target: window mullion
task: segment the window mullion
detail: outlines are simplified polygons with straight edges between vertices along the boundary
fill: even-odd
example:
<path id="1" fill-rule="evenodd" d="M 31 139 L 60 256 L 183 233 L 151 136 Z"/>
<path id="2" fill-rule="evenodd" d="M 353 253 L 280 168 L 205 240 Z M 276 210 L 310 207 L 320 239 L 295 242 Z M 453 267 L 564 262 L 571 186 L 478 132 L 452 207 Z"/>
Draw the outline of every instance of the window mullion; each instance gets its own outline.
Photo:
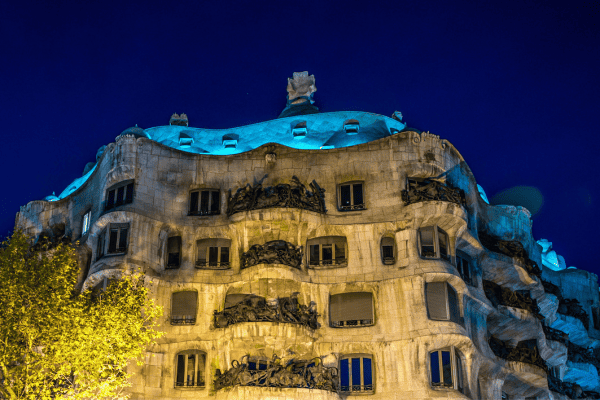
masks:
<path id="1" fill-rule="evenodd" d="M 188 354 L 184 354 L 184 360 L 185 358 L 184 367 L 184 373 L 183 377 L 184 381 L 183 386 L 188 386 L 188 375 L 187 371 L 188 367 Z"/>
<path id="2" fill-rule="evenodd" d="M 443 362 L 442 353 L 444 353 L 440 350 L 441 351 L 437 351 L 438 355 L 438 366 L 440 379 L 440 383 L 443 388 L 445 381 L 444 383 L 443 366 Z"/>
<path id="3" fill-rule="evenodd" d="M 350 206 L 352 207 L 354 204 L 354 196 L 353 184 L 351 184 L 349 185 L 350 193 Z"/>
<path id="4" fill-rule="evenodd" d="M 192 386 L 198 386 L 199 382 L 198 381 L 198 376 L 199 358 L 199 354 L 195 354 L 194 357 L 195 362 L 194 363 L 195 366 L 194 371 L 194 375 L 192 378 Z"/>

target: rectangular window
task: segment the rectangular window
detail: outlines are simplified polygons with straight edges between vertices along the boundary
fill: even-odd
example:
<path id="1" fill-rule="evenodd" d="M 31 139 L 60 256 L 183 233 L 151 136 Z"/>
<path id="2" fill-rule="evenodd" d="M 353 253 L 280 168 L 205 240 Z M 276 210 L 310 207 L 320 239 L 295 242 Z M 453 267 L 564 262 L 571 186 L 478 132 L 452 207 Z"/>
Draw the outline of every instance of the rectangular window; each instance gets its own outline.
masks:
<path id="1" fill-rule="evenodd" d="M 462 363 L 458 352 L 453 348 L 447 348 L 449 349 L 438 350 L 430 353 L 429 361 L 430 367 L 430 381 L 433 388 L 452 388 L 464 393 L 464 380 L 462 368 Z"/>
<path id="2" fill-rule="evenodd" d="M 85 236 L 88 232 L 90 227 L 91 221 L 91 209 L 84 214 L 82 222 L 82 234 L 80 235 Z"/>
<path id="3" fill-rule="evenodd" d="M 363 195 L 363 182 L 355 182 L 351 183 L 343 184 L 338 186 L 338 207 L 340 211 L 364 210 L 366 208 Z"/>
<path id="4" fill-rule="evenodd" d="M 308 250 L 308 265 L 311 267 L 343 266 L 347 265 L 347 247 L 346 238 L 341 236 L 334 236 L 330 237 L 326 237 L 310 239 L 307 243 Z"/>
<path id="5" fill-rule="evenodd" d="M 594 329 L 599 330 L 600 330 L 600 307 L 595 307 L 593 308 L 592 309 L 592 316 Z"/>
<path id="6" fill-rule="evenodd" d="M 181 242 L 182 244 L 181 236 L 176 236 L 172 237 L 169 237 L 167 241 L 167 266 L 166 264 L 167 269 L 172 269 L 179 268 L 181 261 Z"/>
<path id="7" fill-rule="evenodd" d="M 372 293 L 368 292 L 351 292 L 349 293 L 343 293 L 330 296 L 330 319 L 332 327 L 350 327 L 369 326 L 374 324 L 373 299 Z"/>
<path id="8" fill-rule="evenodd" d="M 105 250 L 106 230 L 105 230 L 98 235 L 97 255 L 97 259 L 99 259 L 104 256 L 105 252 Z"/>
<path id="9" fill-rule="evenodd" d="M 418 232 L 418 244 L 421 258 L 443 259 L 447 261 L 450 261 L 449 239 L 447 234 L 441 229 L 438 227 L 431 226 L 420 228 Z"/>
<path id="10" fill-rule="evenodd" d="M 203 269 L 226 269 L 230 268 L 230 250 L 231 240 L 227 239 L 203 239 L 197 241 L 197 251 L 196 268 Z"/>
<path id="11" fill-rule="evenodd" d="M 179 292 L 172 293 L 171 323 L 174 325 L 191 324 L 195 324 L 196 320 L 198 296 L 196 291 L 183 291 Z"/>
<path id="12" fill-rule="evenodd" d="M 345 393 L 373 393 L 374 390 L 372 356 L 366 355 L 356 354 L 358 355 L 346 355 L 341 357 L 340 362 L 340 392 Z"/>
<path id="13" fill-rule="evenodd" d="M 392 237 L 383 237 L 381 241 L 381 253 L 382 261 L 384 265 L 390 265 L 395 263 L 395 257 L 394 252 L 395 242 Z"/>
<path id="14" fill-rule="evenodd" d="M 457 292 L 453 287 L 446 282 L 430 282 L 425 285 L 427 309 L 429 319 L 444 321 L 450 321 L 461 324 L 459 302 Z"/>
<path id="15" fill-rule="evenodd" d="M 471 268 L 471 262 L 469 257 L 465 254 L 457 251 L 456 260 L 456 266 L 459 273 L 464 282 L 468 284 L 473 286 L 473 280 Z"/>
<path id="16" fill-rule="evenodd" d="M 184 352 L 177 355 L 175 387 L 205 387 L 205 374 L 206 356 L 204 353 L 196 351 L 191 351 L 187 352 Z"/>
<path id="17" fill-rule="evenodd" d="M 190 210 L 189 215 L 216 215 L 220 214 L 220 191 L 217 189 L 207 189 L 190 192 Z"/>
<path id="18" fill-rule="evenodd" d="M 128 224 L 110 224 L 108 244 L 107 254 L 119 254 L 127 252 L 128 230 Z"/>
<path id="19" fill-rule="evenodd" d="M 125 182 L 121 182 L 113 186 L 107 190 L 105 209 L 105 211 L 109 210 L 116 207 L 133 202 L 134 181 L 126 181 Z"/>

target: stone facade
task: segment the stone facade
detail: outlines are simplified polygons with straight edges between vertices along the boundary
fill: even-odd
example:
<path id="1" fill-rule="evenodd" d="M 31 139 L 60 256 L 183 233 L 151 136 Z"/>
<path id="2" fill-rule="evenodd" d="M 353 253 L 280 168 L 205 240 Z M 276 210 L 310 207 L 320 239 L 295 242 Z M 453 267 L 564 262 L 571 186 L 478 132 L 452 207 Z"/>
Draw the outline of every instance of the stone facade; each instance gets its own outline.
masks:
<path id="1" fill-rule="evenodd" d="M 542 266 L 541 249 L 531 235 L 531 218 L 526 208 L 489 205 L 481 198 L 473 174 L 454 145 L 432 134 L 410 129 L 396 119 L 365 113 L 305 114 L 303 126 L 289 103 L 287 117 L 239 129 L 234 134 L 191 128 L 185 123 L 150 129 L 132 128 L 105 147 L 94 168 L 61 198 L 27 203 L 17 215 L 15 226 L 34 236 L 68 236 L 78 241 L 83 290 L 137 269 L 152 277 L 151 293 L 165 311 L 161 327 L 167 334 L 147 352 L 144 366 L 132 365 L 132 399 L 214 398 L 219 399 L 338 399 L 362 394 L 374 399 L 540 399 L 599 398 L 598 363 L 593 361 L 600 343 L 597 276 L 580 270 L 554 271 Z M 238 189 L 249 188 L 241 208 L 229 214 Z M 551 340 L 543 325 L 568 334 L 568 341 Z M 243 147 L 252 128 L 263 144 Z M 578 300 L 584 313 L 576 313 L 566 300 Z M 308 127 L 309 134 L 298 139 L 296 127 Z M 213 148 L 235 149 L 221 154 Z M 320 210 L 319 192 L 325 207 Z"/>

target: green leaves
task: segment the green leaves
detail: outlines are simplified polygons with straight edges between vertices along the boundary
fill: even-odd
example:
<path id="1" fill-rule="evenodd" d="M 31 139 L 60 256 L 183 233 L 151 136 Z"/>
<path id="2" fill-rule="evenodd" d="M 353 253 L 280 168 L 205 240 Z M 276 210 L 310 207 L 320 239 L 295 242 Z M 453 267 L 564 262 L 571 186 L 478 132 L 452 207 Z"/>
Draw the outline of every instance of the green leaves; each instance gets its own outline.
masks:
<path id="1" fill-rule="evenodd" d="M 163 312 L 149 299 L 143 276 L 127 275 L 109 285 L 99 298 L 93 298 L 89 290 L 79 294 L 74 291 L 79 270 L 75 249 L 69 245 L 59 244 L 52 248 L 32 248 L 30 239 L 18 231 L 0 247 L 0 397 L 11 399 L 45 399 L 124 398 L 121 388 L 128 386 L 126 368 L 128 362 L 140 358 L 145 347 L 162 335 L 157 330 L 156 320 Z"/>

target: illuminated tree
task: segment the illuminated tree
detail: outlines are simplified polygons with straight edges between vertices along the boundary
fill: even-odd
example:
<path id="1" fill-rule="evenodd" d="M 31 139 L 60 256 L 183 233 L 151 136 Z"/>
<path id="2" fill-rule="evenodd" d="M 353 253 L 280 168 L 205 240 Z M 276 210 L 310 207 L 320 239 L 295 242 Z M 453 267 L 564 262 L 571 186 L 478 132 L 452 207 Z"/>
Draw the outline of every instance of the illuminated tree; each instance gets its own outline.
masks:
<path id="1" fill-rule="evenodd" d="M 156 321 L 163 311 L 148 297 L 142 276 L 126 275 L 113 282 L 100 294 L 87 290 L 81 293 L 75 289 L 79 268 L 76 261 L 75 251 L 71 245 L 61 243 L 50 246 L 31 246 L 31 239 L 18 231 L 0 247 L 0 398 L 13 399 L 86 399 L 125 398 L 121 388 L 128 386 L 127 363 L 139 359 L 145 348 L 162 334 L 156 330 Z"/>

